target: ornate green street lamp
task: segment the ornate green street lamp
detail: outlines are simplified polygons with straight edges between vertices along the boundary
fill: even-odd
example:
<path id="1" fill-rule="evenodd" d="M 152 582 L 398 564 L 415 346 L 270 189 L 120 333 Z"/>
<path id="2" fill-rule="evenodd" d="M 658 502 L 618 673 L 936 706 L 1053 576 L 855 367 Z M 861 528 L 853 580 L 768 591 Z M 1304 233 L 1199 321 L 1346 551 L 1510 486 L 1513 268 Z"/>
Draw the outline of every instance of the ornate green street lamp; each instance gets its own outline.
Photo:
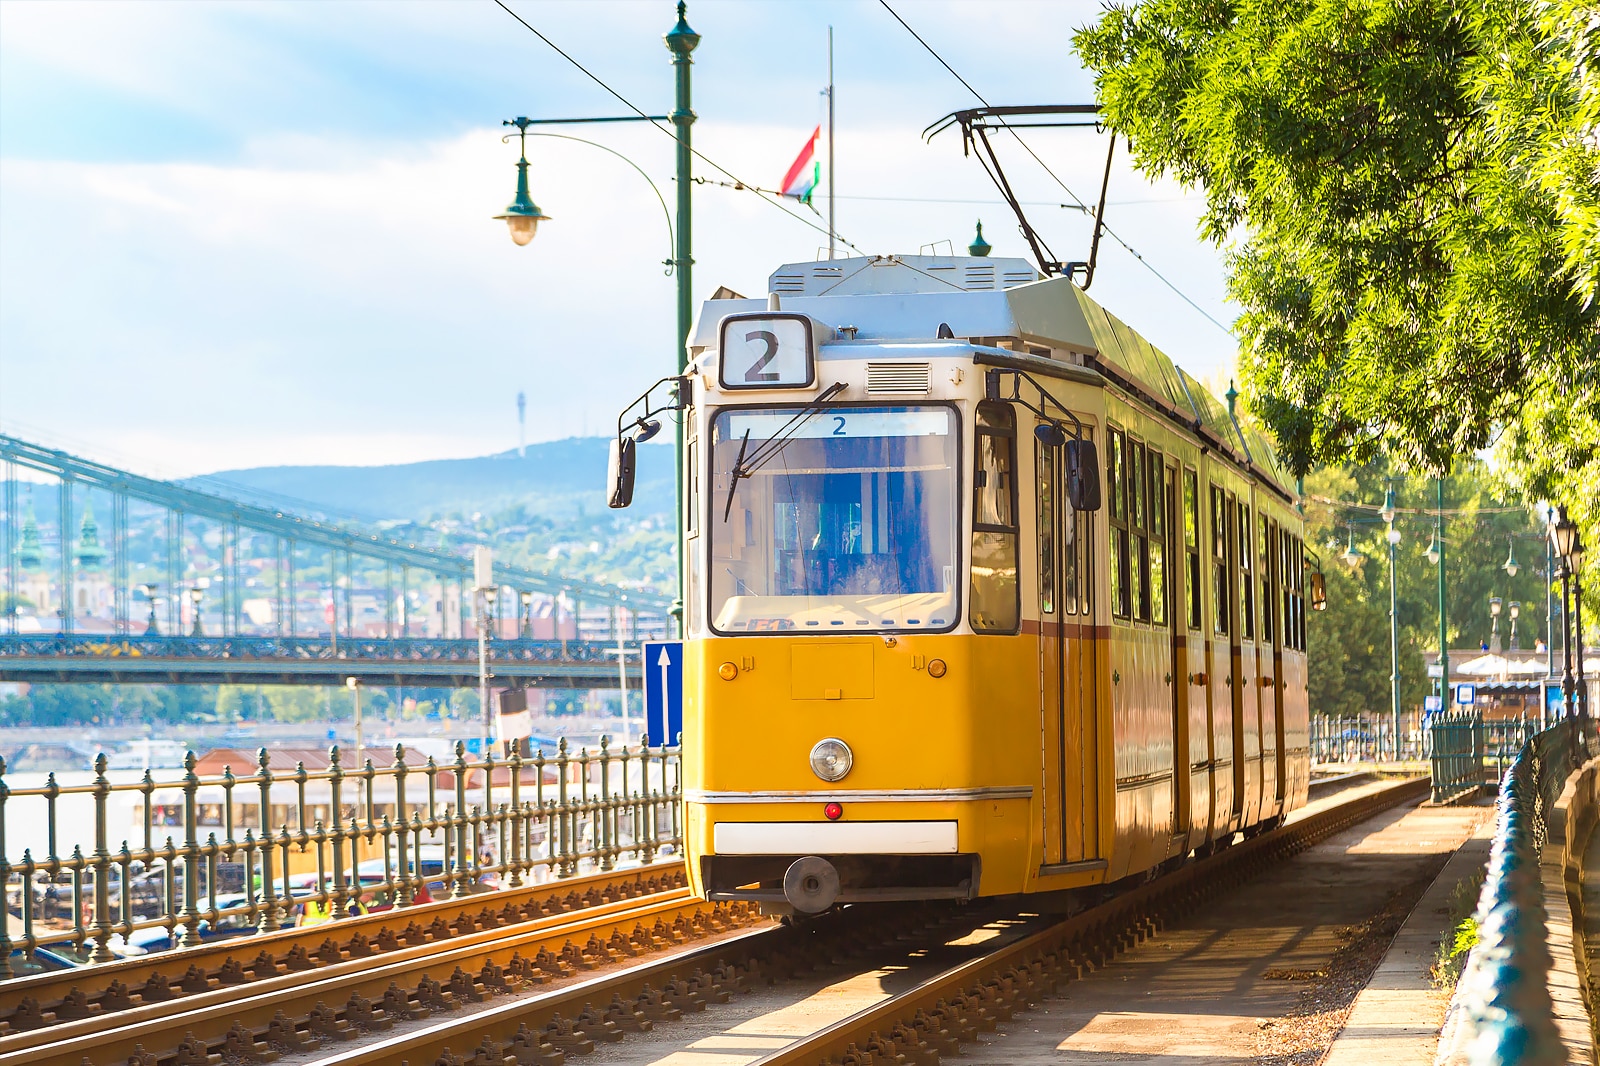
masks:
<path id="1" fill-rule="evenodd" d="M 536 233 L 538 222 L 550 220 L 531 199 L 528 184 L 528 162 L 526 156 L 525 140 L 527 120 L 518 118 L 517 123 L 519 127 L 520 153 L 516 194 L 504 213 L 493 217 L 507 223 L 511 238 L 517 246 L 525 246 L 531 242 Z"/>
<path id="2" fill-rule="evenodd" d="M 675 143 L 676 226 L 669 217 L 669 239 L 675 247 L 667 265 L 676 278 L 677 344 L 674 374 L 681 377 L 688 362 L 687 344 L 694 314 L 692 286 L 692 167 L 691 128 L 697 117 L 691 106 L 691 55 L 702 39 L 686 22 L 686 3 L 679 1 L 676 24 L 662 37 L 673 58 L 676 106 L 670 115 L 634 115 L 588 118 L 540 119 L 518 118 L 503 124 L 517 126 L 523 149 L 518 165 L 518 189 L 515 197 L 504 213 L 493 217 L 506 221 L 514 242 L 523 247 L 533 239 L 539 221 L 548 219 L 532 201 L 528 191 L 525 139 L 529 125 L 632 122 L 671 123 Z M 678 597 L 671 611 L 682 625 L 685 568 L 681 545 L 684 497 L 683 426 L 677 426 L 676 453 L 676 526 L 681 543 L 676 544 Z M 619 156 L 649 181 L 648 175 L 629 159 L 602 145 L 584 141 Z"/>

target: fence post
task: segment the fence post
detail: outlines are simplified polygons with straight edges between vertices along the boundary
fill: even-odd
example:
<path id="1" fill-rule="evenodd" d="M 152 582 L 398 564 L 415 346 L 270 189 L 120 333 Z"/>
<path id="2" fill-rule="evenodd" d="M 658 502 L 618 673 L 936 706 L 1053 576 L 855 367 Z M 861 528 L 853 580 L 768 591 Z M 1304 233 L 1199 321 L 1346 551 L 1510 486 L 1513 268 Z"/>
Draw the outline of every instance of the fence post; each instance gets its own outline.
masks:
<path id="1" fill-rule="evenodd" d="M 198 760 L 191 750 L 185 754 L 185 774 L 182 785 L 184 793 L 184 866 L 183 909 L 179 917 L 184 928 L 177 941 L 179 948 L 195 947 L 200 944 L 198 902 L 199 858 L 197 794 L 200 780 L 195 770 Z"/>
<path id="2" fill-rule="evenodd" d="M 4 780 L 6 766 L 4 758 L 0 756 L 0 980 L 14 976 L 9 961 L 13 945 L 10 936 L 9 896 L 8 891 L 12 870 L 7 858 L 5 834 L 6 801 L 10 791 Z M 28 886 L 24 884 L 24 895 L 29 891 Z"/>
<path id="3" fill-rule="evenodd" d="M 107 807 L 112 787 L 106 773 L 108 760 L 102 752 L 95 761 L 94 801 L 95 805 L 94 896 L 94 935 L 95 943 L 89 961 L 96 963 L 110 961 L 115 957 L 108 945 L 112 932 L 110 917 L 109 876 L 111 861 L 108 844 Z M 126 897 L 130 887 L 124 882 L 121 893 Z"/>
<path id="4" fill-rule="evenodd" d="M 510 822 L 508 847 L 503 847 L 502 863 L 508 868 L 507 888 L 517 888 L 522 884 L 521 871 L 522 842 L 525 812 L 520 799 L 520 778 L 522 765 L 521 750 L 523 741 L 519 739 L 514 742 L 512 752 L 508 761 L 511 817 Z"/>
<path id="5" fill-rule="evenodd" d="M 335 920 L 348 917 L 348 896 L 345 885 L 344 852 L 344 824 L 342 814 L 342 787 L 344 772 L 340 762 L 341 753 L 337 744 L 329 748 L 330 800 L 330 816 L 326 823 L 318 821 L 318 851 L 319 875 L 323 870 L 323 845 L 327 838 L 326 826 L 332 826 L 332 915 Z"/>
<path id="6" fill-rule="evenodd" d="M 274 883 L 273 870 L 273 841 L 270 827 L 271 815 L 271 787 L 273 778 L 269 768 L 269 754 L 266 747 L 258 748 L 257 756 L 258 768 L 257 777 L 260 801 L 259 814 L 261 865 L 260 877 L 263 909 L 258 926 L 258 932 L 270 932 L 280 927 L 280 915 Z"/>
<path id="7" fill-rule="evenodd" d="M 468 823 L 466 815 L 466 780 L 467 766 L 464 741 L 457 741 L 455 745 L 454 779 L 456 799 L 454 806 L 453 819 L 456 836 L 456 851 L 454 868 L 455 880 L 452 897 L 461 898 L 466 896 L 471 878 L 471 866 L 476 857 L 468 858 Z"/>

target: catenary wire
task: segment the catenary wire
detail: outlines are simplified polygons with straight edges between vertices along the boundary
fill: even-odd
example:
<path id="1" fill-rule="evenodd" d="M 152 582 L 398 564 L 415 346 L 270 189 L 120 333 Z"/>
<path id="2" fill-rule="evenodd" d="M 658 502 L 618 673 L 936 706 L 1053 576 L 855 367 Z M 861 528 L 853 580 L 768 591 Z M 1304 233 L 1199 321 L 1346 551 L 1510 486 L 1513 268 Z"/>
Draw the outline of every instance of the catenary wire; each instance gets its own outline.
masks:
<path id="1" fill-rule="evenodd" d="M 569 63 L 615 98 L 636 115 L 677 142 L 677 133 L 653 119 L 619 92 L 587 68 L 518 14 L 502 0 L 493 1 Z M 821 233 L 830 234 L 828 229 L 791 210 L 779 201 L 772 199 L 757 187 L 743 182 L 734 174 L 690 145 L 689 151 L 700 160 L 793 219 Z M 829 235 L 856 252 L 865 255 L 860 248 L 836 232 Z"/>
<path id="2" fill-rule="evenodd" d="M 1237 341 L 1237 335 L 1186 294 L 1101 220 L 1102 229 L 1168 288 L 1214 325 Z M 878 0 L 882 7 L 938 62 L 986 107 L 994 106 L 964 78 L 884 0 Z M 1082 209 L 1088 211 L 1087 205 L 1049 166 L 1003 118 L 997 116 L 1000 123 L 1017 142 Z"/>

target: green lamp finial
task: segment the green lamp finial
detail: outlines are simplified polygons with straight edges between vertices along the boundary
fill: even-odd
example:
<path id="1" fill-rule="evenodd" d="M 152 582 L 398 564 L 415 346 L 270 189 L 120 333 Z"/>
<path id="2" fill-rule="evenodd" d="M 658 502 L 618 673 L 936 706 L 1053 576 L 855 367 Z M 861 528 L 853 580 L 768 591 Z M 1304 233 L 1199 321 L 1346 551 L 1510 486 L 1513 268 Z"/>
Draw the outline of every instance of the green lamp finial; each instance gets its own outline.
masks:
<path id="1" fill-rule="evenodd" d="M 680 0 L 677 6 L 678 20 L 674 27 L 663 37 L 668 48 L 676 54 L 685 57 L 694 50 L 700 41 L 700 35 L 691 29 L 686 21 L 686 4 Z"/>
<path id="2" fill-rule="evenodd" d="M 1239 394 L 1235 387 L 1234 381 L 1230 378 L 1230 385 L 1225 395 L 1230 415 L 1234 415 L 1236 408 L 1236 402 Z"/>
<path id="3" fill-rule="evenodd" d="M 992 247 L 983 237 L 981 220 L 978 220 L 976 227 L 976 235 L 973 241 L 968 247 L 969 256 L 977 257 L 986 257 L 990 254 Z"/>

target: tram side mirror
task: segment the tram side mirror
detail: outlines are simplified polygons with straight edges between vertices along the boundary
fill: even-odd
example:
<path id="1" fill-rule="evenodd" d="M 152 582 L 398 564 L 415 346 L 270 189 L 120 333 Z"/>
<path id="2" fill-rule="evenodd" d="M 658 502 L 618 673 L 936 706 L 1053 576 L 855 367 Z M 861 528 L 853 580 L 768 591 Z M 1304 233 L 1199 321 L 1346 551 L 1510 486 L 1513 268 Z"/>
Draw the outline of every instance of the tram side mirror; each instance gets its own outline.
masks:
<path id="1" fill-rule="evenodd" d="M 1037 440 L 1045 446 L 1053 448 L 1062 446 L 1066 440 L 1065 434 L 1057 424 L 1050 422 L 1043 422 L 1035 426 L 1034 433 Z"/>
<path id="2" fill-rule="evenodd" d="M 1310 604 L 1312 611 L 1325 611 L 1328 607 L 1325 575 L 1319 571 L 1314 571 L 1308 575 Z"/>
<path id="3" fill-rule="evenodd" d="M 1080 511 L 1098 511 L 1102 504 L 1100 473 L 1096 445 L 1092 440 L 1067 440 L 1064 445 L 1066 485 L 1068 499 L 1073 509 Z"/>
<path id="4" fill-rule="evenodd" d="M 610 442 L 608 461 L 608 506 L 613 509 L 629 508 L 633 499 L 636 465 L 636 442 L 632 436 L 619 436 Z"/>

